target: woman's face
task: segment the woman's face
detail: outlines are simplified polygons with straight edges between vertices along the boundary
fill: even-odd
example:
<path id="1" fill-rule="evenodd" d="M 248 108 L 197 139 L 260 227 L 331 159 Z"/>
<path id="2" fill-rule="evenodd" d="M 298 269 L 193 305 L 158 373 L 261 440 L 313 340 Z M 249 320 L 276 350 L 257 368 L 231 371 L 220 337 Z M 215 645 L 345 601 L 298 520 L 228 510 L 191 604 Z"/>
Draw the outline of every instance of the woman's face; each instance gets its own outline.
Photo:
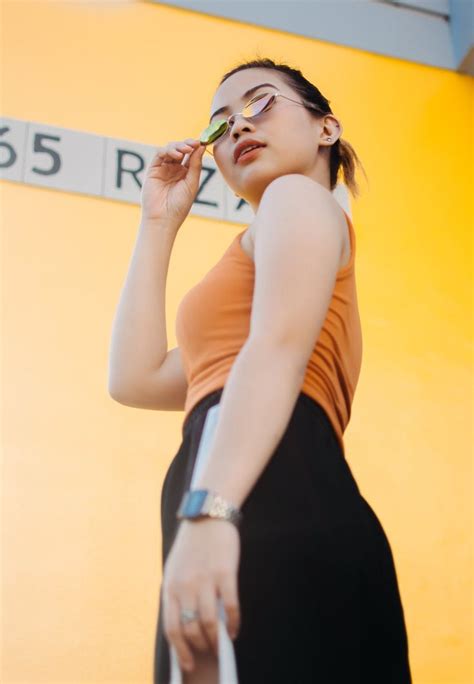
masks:
<path id="1" fill-rule="evenodd" d="M 226 182 L 235 193 L 247 201 L 255 212 L 265 189 L 270 182 L 279 176 L 291 173 L 298 173 L 309 176 L 330 190 L 329 173 L 329 161 L 330 147 L 343 131 L 334 115 L 327 115 L 316 119 L 306 107 L 278 96 L 271 109 L 263 112 L 253 119 L 247 120 L 238 115 L 223 137 L 214 144 L 213 153 L 217 165 Z M 301 96 L 288 86 L 275 70 L 251 68 L 240 71 L 228 78 L 218 89 L 211 104 L 210 114 L 223 107 L 227 108 L 213 116 L 211 122 L 224 118 L 241 111 L 250 99 L 260 94 L 278 91 L 298 102 L 302 101 Z M 250 158 L 235 164 L 233 155 L 237 145 L 246 139 L 254 139 L 266 145 Z M 245 96 L 246 91 L 262 83 L 272 84 L 263 87 Z M 327 142 L 326 137 L 331 137 L 333 141 Z"/>

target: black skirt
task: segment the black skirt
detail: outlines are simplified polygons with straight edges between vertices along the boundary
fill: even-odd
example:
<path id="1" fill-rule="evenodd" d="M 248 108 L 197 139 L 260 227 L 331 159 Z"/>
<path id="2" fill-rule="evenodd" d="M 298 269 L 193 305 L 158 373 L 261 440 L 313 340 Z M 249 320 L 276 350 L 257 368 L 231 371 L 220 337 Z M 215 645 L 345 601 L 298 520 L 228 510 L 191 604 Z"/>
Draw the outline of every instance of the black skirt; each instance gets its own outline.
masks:
<path id="1" fill-rule="evenodd" d="M 301 391 L 281 440 L 242 506 L 241 539 L 238 585 L 241 626 L 234 645 L 239 684 L 411 684 L 405 621 L 391 549 L 378 517 L 360 493 L 328 417 L 323 408 L 308 395 Z M 209 408 L 220 401 L 222 388 L 201 399 L 186 418 L 182 430 L 182 442 L 168 469 L 162 488 L 161 508 L 163 568 L 179 525 L 176 514 L 184 492 L 189 488 L 206 414 Z M 170 648 L 163 630 L 162 595 L 160 590 L 154 657 L 154 684 L 170 684 Z"/>

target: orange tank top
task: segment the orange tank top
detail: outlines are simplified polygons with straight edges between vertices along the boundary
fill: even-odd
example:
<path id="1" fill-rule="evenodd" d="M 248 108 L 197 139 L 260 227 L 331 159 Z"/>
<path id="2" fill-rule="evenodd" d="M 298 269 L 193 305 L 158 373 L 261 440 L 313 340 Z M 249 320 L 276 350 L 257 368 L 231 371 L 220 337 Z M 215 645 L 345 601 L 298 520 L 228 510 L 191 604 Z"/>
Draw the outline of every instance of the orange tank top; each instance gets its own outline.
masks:
<path id="1" fill-rule="evenodd" d="M 243 249 L 240 243 L 244 230 L 235 237 L 220 259 L 202 279 L 185 294 L 178 307 L 176 319 L 176 334 L 188 383 L 184 421 L 200 398 L 224 386 L 234 361 L 248 337 L 254 284 L 254 261 Z M 360 372 L 362 356 L 362 338 L 355 279 L 355 233 L 350 217 L 345 213 L 349 229 L 351 252 L 349 262 L 338 271 L 333 293 L 325 320 L 312 352 L 301 389 L 324 409 L 333 427 L 342 450 L 345 455 L 343 435 L 350 418 L 352 402 Z"/>

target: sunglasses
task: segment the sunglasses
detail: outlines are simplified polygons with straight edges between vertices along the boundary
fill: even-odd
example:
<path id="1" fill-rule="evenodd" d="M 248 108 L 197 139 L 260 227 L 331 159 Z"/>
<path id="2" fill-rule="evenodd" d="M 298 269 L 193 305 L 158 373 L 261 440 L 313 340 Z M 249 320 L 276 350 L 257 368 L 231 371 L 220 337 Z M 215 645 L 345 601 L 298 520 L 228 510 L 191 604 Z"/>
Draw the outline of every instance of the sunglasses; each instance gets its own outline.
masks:
<path id="1" fill-rule="evenodd" d="M 260 94 L 253 98 L 247 103 L 242 111 L 231 115 L 226 119 L 220 119 L 213 122 L 201 133 L 199 141 L 206 146 L 209 153 L 214 156 L 212 151 L 217 141 L 221 141 L 225 135 L 233 125 L 235 117 L 239 114 L 246 119 L 252 119 L 266 111 L 272 108 L 276 101 L 277 97 L 281 97 L 304 107 L 314 109 L 318 111 L 323 115 L 327 113 L 315 105 L 303 103 L 292 99 L 278 92 Z"/>

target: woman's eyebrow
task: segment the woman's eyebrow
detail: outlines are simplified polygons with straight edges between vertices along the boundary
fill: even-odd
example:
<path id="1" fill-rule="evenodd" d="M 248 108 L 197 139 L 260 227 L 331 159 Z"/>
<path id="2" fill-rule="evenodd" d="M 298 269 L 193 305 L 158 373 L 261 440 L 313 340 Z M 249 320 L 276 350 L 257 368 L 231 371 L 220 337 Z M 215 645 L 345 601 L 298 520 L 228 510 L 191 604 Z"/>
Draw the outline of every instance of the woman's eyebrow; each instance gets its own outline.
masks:
<path id="1" fill-rule="evenodd" d="M 270 83 L 262 83 L 251 88 L 244 93 L 241 99 L 243 100 L 254 93 L 257 90 L 262 87 L 266 86 L 270 86 L 276 89 L 278 87 Z M 210 117 L 209 122 L 210 123 L 213 117 L 218 114 L 225 111 L 229 111 L 229 107 L 227 105 L 216 110 Z"/>

